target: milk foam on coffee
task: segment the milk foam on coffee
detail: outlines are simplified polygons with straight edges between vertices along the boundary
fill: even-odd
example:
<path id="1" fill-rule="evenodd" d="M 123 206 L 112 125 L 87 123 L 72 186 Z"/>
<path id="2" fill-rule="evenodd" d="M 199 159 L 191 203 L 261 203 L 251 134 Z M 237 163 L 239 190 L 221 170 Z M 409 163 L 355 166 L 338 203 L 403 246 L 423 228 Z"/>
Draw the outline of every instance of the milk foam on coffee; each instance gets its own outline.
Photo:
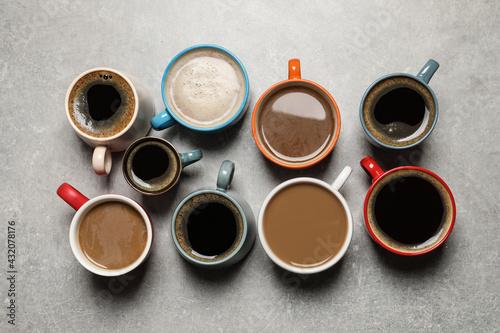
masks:
<path id="1" fill-rule="evenodd" d="M 209 128 L 222 125 L 233 117 L 243 105 L 246 91 L 245 75 L 237 62 L 227 54 L 221 51 L 209 48 L 200 48 L 186 53 L 177 59 L 169 70 L 165 84 L 165 96 L 168 103 L 180 119 L 193 126 Z"/>

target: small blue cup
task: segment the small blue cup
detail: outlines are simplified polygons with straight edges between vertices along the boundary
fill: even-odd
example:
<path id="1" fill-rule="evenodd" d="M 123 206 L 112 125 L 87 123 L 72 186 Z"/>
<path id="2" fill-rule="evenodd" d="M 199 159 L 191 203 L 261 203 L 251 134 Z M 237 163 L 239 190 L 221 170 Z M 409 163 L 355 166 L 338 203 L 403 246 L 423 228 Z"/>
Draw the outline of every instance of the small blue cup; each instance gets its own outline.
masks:
<path id="1" fill-rule="evenodd" d="M 396 73 L 387 75 L 380 78 L 370 85 L 364 94 L 361 101 L 360 108 L 360 118 L 362 126 L 370 142 L 377 147 L 393 149 L 405 149 L 415 146 L 419 144 L 428 137 L 436 125 L 438 117 L 438 102 L 435 94 L 428 84 L 433 75 L 440 66 L 435 60 L 430 59 L 416 76 L 405 73 Z M 404 128 L 405 124 L 394 122 L 382 125 L 378 123 L 374 115 L 374 108 L 379 101 L 397 88 L 408 88 L 418 93 L 425 104 L 425 111 L 422 116 L 420 123 L 416 123 Z M 406 136 L 397 136 L 397 131 L 403 129 Z M 408 110 L 401 110 L 404 112 Z"/>
<path id="2" fill-rule="evenodd" d="M 169 63 L 164 73 L 161 86 L 163 99 L 166 109 L 151 120 L 151 126 L 156 130 L 163 130 L 178 123 L 193 130 L 203 132 L 215 132 L 223 130 L 235 124 L 241 119 L 248 108 L 249 100 L 249 82 L 247 73 L 241 61 L 231 52 L 219 46 L 204 44 L 190 47 L 177 54 Z M 230 109 L 216 120 L 205 119 L 199 122 L 197 117 L 206 117 L 211 112 L 221 112 L 216 108 L 201 108 L 201 105 L 208 105 L 200 100 L 200 96 L 205 96 L 210 93 L 217 93 L 212 96 L 214 101 L 219 99 L 216 94 L 227 93 L 226 89 L 222 92 L 220 82 L 207 77 L 212 73 L 221 74 L 223 69 L 232 68 L 235 73 L 224 72 L 230 76 L 217 75 L 227 77 L 231 76 L 231 80 L 237 82 L 236 86 L 231 86 L 230 92 L 237 94 Z M 189 94 L 184 97 L 190 102 L 183 102 L 182 109 L 166 89 L 166 84 L 170 85 L 175 80 L 183 80 L 184 86 L 188 85 Z M 189 66 L 196 61 L 196 74 L 185 75 Z M 202 65 L 200 61 L 208 59 L 212 62 Z M 222 67 L 216 65 L 217 60 Z M 192 117 L 193 113 L 199 116 Z M 195 76 L 199 74 L 199 80 Z"/>

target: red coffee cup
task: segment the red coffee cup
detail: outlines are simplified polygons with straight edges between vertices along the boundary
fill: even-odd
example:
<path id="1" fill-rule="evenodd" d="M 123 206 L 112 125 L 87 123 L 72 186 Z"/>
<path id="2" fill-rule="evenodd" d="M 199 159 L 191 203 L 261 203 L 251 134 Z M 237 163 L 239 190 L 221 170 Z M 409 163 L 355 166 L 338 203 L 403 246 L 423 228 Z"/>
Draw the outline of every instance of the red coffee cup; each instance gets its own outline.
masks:
<path id="1" fill-rule="evenodd" d="M 432 251 L 439 247 L 449 236 L 454 226 L 456 215 L 455 201 L 451 191 L 444 181 L 438 176 L 430 171 L 423 168 L 412 166 L 398 167 L 385 172 L 380 167 L 371 157 L 367 156 L 361 160 L 360 164 L 368 175 L 372 177 L 373 182 L 366 196 L 364 207 L 364 216 L 366 228 L 373 240 L 386 249 L 394 253 L 407 256 L 421 255 Z"/>

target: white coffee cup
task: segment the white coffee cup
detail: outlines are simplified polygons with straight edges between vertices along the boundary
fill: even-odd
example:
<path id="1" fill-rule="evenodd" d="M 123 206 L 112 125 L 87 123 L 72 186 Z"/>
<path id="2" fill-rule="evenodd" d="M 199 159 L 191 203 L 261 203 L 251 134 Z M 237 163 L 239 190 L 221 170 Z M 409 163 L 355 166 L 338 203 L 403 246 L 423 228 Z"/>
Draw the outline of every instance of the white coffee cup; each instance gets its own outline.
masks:
<path id="1" fill-rule="evenodd" d="M 150 119 L 154 116 L 155 112 L 154 102 L 149 92 L 139 80 L 133 76 L 124 72 L 108 68 L 94 68 L 84 72 L 77 77 L 69 87 L 66 95 L 65 104 L 66 115 L 70 124 L 79 137 L 90 146 L 95 148 L 92 161 L 94 170 L 98 175 L 106 175 L 110 173 L 112 161 L 110 152 L 123 151 L 135 140 L 146 135 L 150 129 Z M 131 117 L 117 130 L 108 136 L 100 137 L 85 132 L 76 122 L 72 117 L 71 102 L 72 92 L 78 88 L 78 84 L 82 84 L 83 80 L 92 80 L 92 75 L 99 75 L 99 73 L 109 73 L 121 79 L 125 82 L 126 90 L 133 95 L 133 106 Z"/>
<path id="2" fill-rule="evenodd" d="M 154 234 L 154 230 L 152 222 L 149 216 L 142 206 L 130 198 L 121 195 L 113 194 L 108 194 L 102 195 L 89 199 L 69 184 L 64 183 L 57 189 L 57 194 L 71 206 L 76 210 L 76 212 L 71 222 L 69 235 L 71 248 L 74 255 L 80 264 L 92 273 L 102 276 L 110 277 L 123 275 L 128 273 L 135 269 L 145 261 L 150 254 L 153 242 Z M 116 269 L 108 269 L 100 267 L 91 261 L 84 253 L 79 242 L 79 232 L 81 223 L 88 212 L 98 205 L 107 202 L 116 202 L 125 204 L 134 209 L 141 216 L 146 227 L 147 237 L 145 248 L 140 255 L 132 264 Z"/>
<path id="3" fill-rule="evenodd" d="M 258 232 L 260 241 L 265 251 L 272 261 L 282 268 L 293 273 L 304 274 L 309 274 L 321 272 L 335 265 L 345 254 L 351 241 L 353 232 L 353 225 L 352 216 L 348 204 L 339 191 L 350 175 L 352 171 L 351 167 L 346 166 L 331 185 L 323 181 L 314 178 L 304 177 L 295 178 L 284 182 L 273 189 L 266 198 L 260 210 L 258 221 Z M 328 255 L 328 240 L 318 238 L 318 242 L 314 249 L 306 254 L 311 261 L 318 259 L 317 263 L 309 266 L 305 265 L 301 266 L 293 265 L 289 262 L 279 257 L 272 248 L 266 234 L 264 224 L 266 223 L 265 219 L 266 211 L 270 206 L 270 202 L 283 190 L 301 184 L 312 185 L 316 185 L 323 189 L 328 193 L 333 195 L 340 202 L 346 217 L 343 227 L 346 231 L 345 236 L 340 247 Z M 327 252 L 329 259 L 325 260 L 316 257 L 321 253 Z M 296 209 L 301 210 L 301 207 L 295 207 Z M 309 223 L 305 219 L 303 223 Z M 299 238 L 302 237 L 299 233 Z"/>

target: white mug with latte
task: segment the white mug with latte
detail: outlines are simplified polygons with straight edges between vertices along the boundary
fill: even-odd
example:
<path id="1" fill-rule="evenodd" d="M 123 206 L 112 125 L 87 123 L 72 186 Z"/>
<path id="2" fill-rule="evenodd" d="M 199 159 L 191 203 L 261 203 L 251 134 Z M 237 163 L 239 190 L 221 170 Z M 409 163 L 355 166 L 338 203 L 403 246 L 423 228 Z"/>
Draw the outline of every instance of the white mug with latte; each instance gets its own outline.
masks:
<path id="1" fill-rule="evenodd" d="M 204 132 L 216 132 L 227 128 L 233 125 L 241 119 L 248 108 L 249 100 L 249 82 L 247 72 L 239 59 L 229 51 L 221 47 L 213 45 L 196 45 L 181 52 L 170 62 L 165 71 L 162 81 L 162 96 L 166 109 L 151 120 L 152 127 L 156 130 L 162 130 L 178 123 L 193 130 Z"/>
<path id="2" fill-rule="evenodd" d="M 108 175 L 111 169 L 111 156 L 110 152 L 123 151 L 135 140 L 146 135 L 150 129 L 149 119 L 155 114 L 154 102 L 149 92 L 138 79 L 129 74 L 109 68 L 95 68 L 86 71 L 79 75 L 70 85 L 66 95 L 65 104 L 66 115 L 70 124 L 80 138 L 94 149 L 93 158 L 93 168 L 97 175 Z"/>

